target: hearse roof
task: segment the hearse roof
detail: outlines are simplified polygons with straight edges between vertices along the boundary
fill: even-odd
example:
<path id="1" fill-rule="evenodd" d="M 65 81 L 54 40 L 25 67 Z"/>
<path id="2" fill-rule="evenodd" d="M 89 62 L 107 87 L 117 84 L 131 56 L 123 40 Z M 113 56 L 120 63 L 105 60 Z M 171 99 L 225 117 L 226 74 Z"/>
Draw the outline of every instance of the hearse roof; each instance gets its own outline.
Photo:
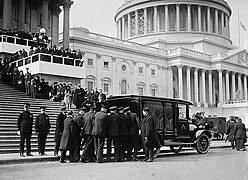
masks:
<path id="1" fill-rule="evenodd" d="M 110 96 L 106 99 L 112 101 L 113 100 L 130 99 L 128 98 L 133 99 L 138 99 L 140 98 L 146 100 L 151 100 L 166 101 L 181 103 L 190 105 L 194 105 L 193 104 L 192 102 L 180 99 L 173 98 L 159 97 L 151 96 L 135 95 L 131 95 L 133 94 L 127 95 L 127 94 L 125 95 L 116 95 Z"/>

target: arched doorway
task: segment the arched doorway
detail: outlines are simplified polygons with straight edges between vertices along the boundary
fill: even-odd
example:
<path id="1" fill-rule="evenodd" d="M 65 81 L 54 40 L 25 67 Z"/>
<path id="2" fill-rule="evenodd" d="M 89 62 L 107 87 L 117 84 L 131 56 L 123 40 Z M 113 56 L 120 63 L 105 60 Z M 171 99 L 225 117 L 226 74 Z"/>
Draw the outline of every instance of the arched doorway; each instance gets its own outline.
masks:
<path id="1" fill-rule="evenodd" d="M 127 81 L 123 79 L 121 82 L 121 94 L 127 94 Z"/>

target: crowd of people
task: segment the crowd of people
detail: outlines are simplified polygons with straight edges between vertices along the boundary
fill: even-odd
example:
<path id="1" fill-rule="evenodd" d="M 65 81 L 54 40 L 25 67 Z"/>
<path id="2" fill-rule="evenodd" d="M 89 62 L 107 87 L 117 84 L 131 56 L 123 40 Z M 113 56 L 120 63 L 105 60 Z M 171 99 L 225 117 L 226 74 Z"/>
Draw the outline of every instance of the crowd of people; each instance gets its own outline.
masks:
<path id="1" fill-rule="evenodd" d="M 27 32 L 23 30 L 24 31 L 19 31 L 16 29 L 8 29 L 8 30 L 0 28 L 0 35 L 5 35 L 9 36 L 18 37 L 24 39 L 34 40 L 33 39 L 35 36 L 36 38 L 39 33 L 35 33 Z"/>
<path id="2" fill-rule="evenodd" d="M 234 116 L 230 116 L 228 121 L 227 122 L 226 136 L 227 134 L 226 142 L 227 140 L 232 143 L 231 144 L 232 149 L 235 149 L 235 147 L 237 151 L 242 151 L 246 150 L 245 145 L 245 144 L 247 141 L 246 133 L 246 129 L 245 124 L 242 123 L 242 119 L 240 117 Z"/>
<path id="3" fill-rule="evenodd" d="M 102 103 L 100 111 L 96 111 L 97 107 L 92 103 L 85 107 L 79 108 L 78 115 L 75 115 L 73 111 L 68 109 L 64 106 L 62 107 L 60 112 L 57 117 L 55 135 L 54 139 L 55 143 L 54 150 L 54 156 L 59 157 L 59 150 L 61 153 L 59 160 L 61 163 L 65 163 L 66 154 L 69 149 L 69 162 L 95 162 L 100 163 L 109 162 L 138 161 L 137 157 L 137 153 L 142 147 L 145 154 L 144 161 L 151 162 L 158 156 L 161 146 L 156 131 L 156 126 L 155 119 L 149 112 L 149 108 L 143 108 L 143 112 L 144 118 L 141 120 L 136 113 L 131 111 L 130 107 L 121 107 L 113 106 L 109 107 L 104 103 Z M 24 111 L 19 115 L 17 123 L 18 133 L 20 136 L 20 156 L 24 157 L 24 143 L 26 139 L 27 156 L 32 156 L 31 151 L 30 139 L 32 134 L 33 116 L 29 110 L 30 104 L 26 103 L 24 105 Z M 45 149 L 46 139 L 50 128 L 49 115 L 46 114 L 46 107 L 40 106 L 41 112 L 35 119 L 35 130 L 38 135 L 38 151 L 40 156 L 45 155 Z M 103 156 L 103 149 L 106 140 L 107 147 L 106 160 Z M 114 154 L 112 154 L 112 143 L 114 147 Z"/>

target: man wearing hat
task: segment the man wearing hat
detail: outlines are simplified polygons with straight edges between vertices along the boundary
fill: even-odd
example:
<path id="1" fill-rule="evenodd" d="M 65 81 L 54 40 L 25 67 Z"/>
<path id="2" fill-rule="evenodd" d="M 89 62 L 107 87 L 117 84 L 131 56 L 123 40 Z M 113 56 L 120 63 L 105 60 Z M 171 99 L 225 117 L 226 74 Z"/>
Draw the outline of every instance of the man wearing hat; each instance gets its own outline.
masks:
<path id="1" fill-rule="evenodd" d="M 141 123 L 141 136 L 143 144 L 143 146 L 145 154 L 145 161 L 148 162 L 152 162 L 154 158 L 154 156 L 153 152 L 154 148 L 159 146 L 159 144 L 156 132 L 156 128 L 155 119 L 149 112 L 149 108 L 148 107 L 144 107 L 146 108 L 143 108 L 143 113 L 144 117 Z"/>
<path id="2" fill-rule="evenodd" d="M 107 161 L 110 162 L 111 160 L 111 150 L 112 148 L 111 145 L 113 141 L 114 149 L 114 161 L 117 162 L 119 158 L 119 154 L 120 150 L 119 146 L 120 146 L 119 136 L 120 136 L 119 128 L 120 117 L 118 116 L 116 111 L 117 107 L 118 106 L 113 106 L 109 108 L 110 111 L 110 115 L 108 117 L 108 121 L 106 122 L 106 126 L 107 144 Z"/>
<path id="3" fill-rule="evenodd" d="M 67 117 L 66 112 L 66 108 L 64 105 L 62 108 L 61 106 L 61 111 L 57 117 L 56 123 L 55 136 L 55 140 L 54 138 L 55 143 L 54 150 L 54 156 L 58 157 L 58 153 L 60 144 L 61 137 L 63 132 L 64 125 L 64 121 L 66 118 Z"/>
<path id="4" fill-rule="evenodd" d="M 128 145 L 128 160 L 138 161 L 137 160 L 137 154 L 139 146 L 139 130 L 140 120 L 138 116 L 135 112 L 131 112 L 130 109 L 130 107 L 125 107 L 123 110 L 125 114 L 129 119 L 130 125 L 129 123 L 129 128 Z M 133 156 L 132 158 L 132 152 L 134 149 Z"/>
<path id="5" fill-rule="evenodd" d="M 87 159 L 89 163 L 94 161 L 94 147 L 93 138 L 91 134 L 93 126 L 93 118 L 96 112 L 96 106 L 92 105 L 90 108 L 89 112 L 86 112 L 83 119 L 83 126 L 82 131 L 83 137 L 85 141 L 85 146 L 83 151 L 81 157 L 80 161 L 82 162 L 86 162 Z"/>
<path id="6" fill-rule="evenodd" d="M 228 125 L 226 131 L 227 139 L 225 140 L 227 140 L 232 143 L 231 144 L 232 149 L 235 149 L 235 143 L 234 130 L 236 123 L 236 122 L 233 116 L 230 116 L 228 121 Z"/>
<path id="7" fill-rule="evenodd" d="M 24 145 L 26 139 L 26 155 L 28 156 L 32 156 L 31 151 L 31 138 L 32 132 L 33 118 L 33 114 L 29 111 L 30 105 L 29 103 L 25 103 L 24 106 L 24 110 L 23 112 L 19 114 L 17 122 L 17 130 L 18 128 L 17 134 L 20 135 L 20 155 L 21 157 L 25 157 L 24 152 Z"/>
<path id="8" fill-rule="evenodd" d="M 77 116 L 74 117 L 74 122 L 75 120 L 78 131 L 76 132 L 76 136 L 77 138 L 76 139 L 74 159 L 77 163 L 78 162 L 80 158 L 80 148 L 82 139 L 81 132 L 83 130 L 81 130 L 83 122 L 83 118 L 84 120 L 83 116 L 85 115 L 87 108 L 85 107 L 81 107 L 83 108 L 79 108 L 79 112 Z"/>
<path id="9" fill-rule="evenodd" d="M 128 149 L 128 127 L 130 123 L 130 119 L 124 114 L 123 107 L 118 107 L 117 109 L 119 113 L 118 115 L 120 119 L 119 123 L 120 135 L 120 161 L 124 161 L 124 160 L 126 157 L 128 161 L 129 159 L 127 157 L 126 153 L 125 153 Z"/>
<path id="10" fill-rule="evenodd" d="M 106 112 L 107 112 L 107 106 L 105 105 L 103 105 L 100 112 L 97 112 L 94 117 L 93 124 L 92 133 L 94 141 L 94 145 L 96 153 L 97 159 L 97 163 L 103 163 L 103 148 L 105 140 L 106 134 L 106 121 L 108 120 L 108 116 Z"/>
<path id="11" fill-rule="evenodd" d="M 41 113 L 36 117 L 35 126 L 35 130 L 38 135 L 38 149 L 39 155 L 45 155 L 45 149 L 46 139 L 49 132 L 50 126 L 51 128 L 49 117 L 46 113 L 46 108 L 45 106 L 41 106 L 40 109 Z"/>
<path id="12" fill-rule="evenodd" d="M 29 68 L 26 68 L 26 72 L 24 77 L 25 81 L 25 86 L 26 94 L 29 95 L 31 94 L 30 86 L 31 80 L 31 73 L 29 72 Z"/>

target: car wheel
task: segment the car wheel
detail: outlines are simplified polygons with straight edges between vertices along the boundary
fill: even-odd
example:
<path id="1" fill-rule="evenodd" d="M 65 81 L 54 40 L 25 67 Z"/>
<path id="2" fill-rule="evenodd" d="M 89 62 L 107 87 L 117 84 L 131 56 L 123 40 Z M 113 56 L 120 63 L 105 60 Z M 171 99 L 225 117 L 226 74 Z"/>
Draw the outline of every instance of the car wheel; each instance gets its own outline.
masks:
<path id="1" fill-rule="evenodd" d="M 181 151 L 183 146 L 170 146 L 170 150 L 175 153 L 177 154 Z"/>
<path id="2" fill-rule="evenodd" d="M 219 133 L 218 132 L 217 137 L 218 141 L 219 139 L 223 139 L 223 135 Z"/>
<path id="3" fill-rule="evenodd" d="M 204 154 L 208 152 L 210 148 L 210 142 L 209 137 L 205 134 L 201 134 L 196 143 L 195 142 L 195 147 L 198 153 L 200 154 Z"/>

